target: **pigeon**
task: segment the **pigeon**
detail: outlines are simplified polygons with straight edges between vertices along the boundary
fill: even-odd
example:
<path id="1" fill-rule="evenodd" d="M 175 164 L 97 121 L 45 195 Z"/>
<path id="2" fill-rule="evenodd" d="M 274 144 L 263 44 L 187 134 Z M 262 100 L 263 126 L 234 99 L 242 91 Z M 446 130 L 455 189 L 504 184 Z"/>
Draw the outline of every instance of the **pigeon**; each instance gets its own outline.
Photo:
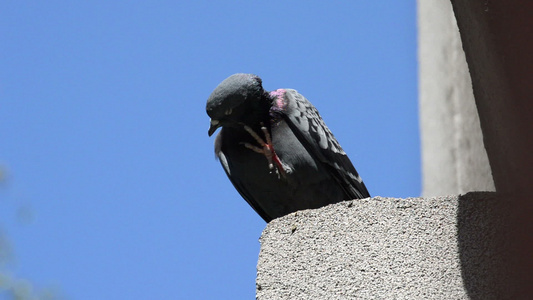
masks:
<path id="1" fill-rule="evenodd" d="M 278 89 L 269 93 L 262 88 L 262 81 L 257 75 L 238 73 L 227 78 L 216 87 L 207 100 L 206 110 L 210 120 L 209 137 L 219 128 L 221 128 L 215 139 L 215 153 L 229 179 L 240 194 L 247 202 L 266 222 L 299 210 L 318 208 L 345 200 L 370 198 L 368 190 L 348 157 L 321 117 L 316 108 L 303 96 L 294 89 Z"/>

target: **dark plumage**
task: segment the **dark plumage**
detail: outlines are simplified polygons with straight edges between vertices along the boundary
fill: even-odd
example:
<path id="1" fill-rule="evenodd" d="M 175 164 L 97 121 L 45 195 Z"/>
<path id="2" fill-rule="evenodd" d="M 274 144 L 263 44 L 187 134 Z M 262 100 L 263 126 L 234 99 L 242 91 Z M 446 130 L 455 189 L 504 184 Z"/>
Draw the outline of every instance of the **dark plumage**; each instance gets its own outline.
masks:
<path id="1" fill-rule="evenodd" d="M 208 132 L 211 137 L 218 127 L 223 127 L 215 139 L 215 153 L 232 183 L 241 195 L 266 222 L 298 210 L 316 208 L 345 200 L 370 197 L 365 185 L 349 159 L 312 104 L 294 89 L 280 89 L 270 92 L 263 90 L 261 78 L 251 74 L 234 74 L 218 85 L 207 100 L 206 110 L 211 119 L 211 125 Z"/>

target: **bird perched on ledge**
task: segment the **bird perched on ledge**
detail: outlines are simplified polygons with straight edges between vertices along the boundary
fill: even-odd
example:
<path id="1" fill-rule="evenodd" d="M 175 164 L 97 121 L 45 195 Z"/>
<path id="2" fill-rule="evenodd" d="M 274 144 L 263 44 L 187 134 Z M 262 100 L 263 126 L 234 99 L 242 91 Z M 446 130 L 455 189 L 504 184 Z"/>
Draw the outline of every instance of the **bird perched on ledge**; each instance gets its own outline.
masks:
<path id="1" fill-rule="evenodd" d="M 320 116 L 316 108 L 304 97 L 294 89 L 280 89 L 270 92 L 263 90 L 261 79 L 257 75 L 239 73 L 232 75 L 219 84 L 208 98 L 206 107 L 207 113 L 211 119 L 209 131 L 209 137 L 220 127 L 222 127 L 215 140 L 215 152 L 232 184 L 253 209 L 267 222 L 295 211 L 320 207 L 345 200 L 366 198 L 370 196 L 362 180 L 346 154 Z"/>

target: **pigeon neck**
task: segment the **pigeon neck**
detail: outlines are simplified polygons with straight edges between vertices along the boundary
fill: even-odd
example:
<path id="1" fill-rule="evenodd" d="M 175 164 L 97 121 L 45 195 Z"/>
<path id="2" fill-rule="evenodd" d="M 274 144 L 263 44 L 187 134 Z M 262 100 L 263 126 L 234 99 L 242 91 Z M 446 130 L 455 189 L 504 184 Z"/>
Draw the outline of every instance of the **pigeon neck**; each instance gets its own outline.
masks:
<path id="1" fill-rule="evenodd" d="M 272 105 L 273 100 L 267 92 L 263 92 L 259 100 L 259 101 L 252 102 L 252 106 L 250 112 L 250 114 L 246 117 L 248 122 L 243 122 L 252 125 L 256 125 L 262 123 L 269 123 L 269 112 Z"/>

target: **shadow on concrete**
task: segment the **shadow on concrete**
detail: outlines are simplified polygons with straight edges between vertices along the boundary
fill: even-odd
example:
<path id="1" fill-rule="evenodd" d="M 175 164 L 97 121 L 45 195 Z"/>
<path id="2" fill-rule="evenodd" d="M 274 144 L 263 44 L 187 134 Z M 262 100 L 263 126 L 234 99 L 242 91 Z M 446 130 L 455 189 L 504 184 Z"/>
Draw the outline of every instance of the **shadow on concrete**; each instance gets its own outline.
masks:
<path id="1" fill-rule="evenodd" d="M 461 273 L 465 289 L 470 299 L 513 299 L 516 294 L 512 292 L 508 266 L 508 239 L 506 234 L 508 230 L 508 213 L 508 202 L 501 200 L 496 193 L 488 192 L 472 192 L 460 196 L 457 218 L 459 256 L 461 264 Z"/>

